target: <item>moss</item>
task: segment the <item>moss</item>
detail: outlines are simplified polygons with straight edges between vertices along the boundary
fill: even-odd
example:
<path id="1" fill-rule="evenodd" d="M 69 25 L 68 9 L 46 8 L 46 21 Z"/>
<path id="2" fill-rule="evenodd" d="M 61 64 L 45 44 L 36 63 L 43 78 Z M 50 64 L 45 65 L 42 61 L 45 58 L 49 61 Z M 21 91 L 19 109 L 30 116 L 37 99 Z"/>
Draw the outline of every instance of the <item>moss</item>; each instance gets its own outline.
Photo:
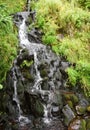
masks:
<path id="1" fill-rule="evenodd" d="M 46 70 L 44 69 L 40 71 L 41 77 L 43 78 L 48 76 L 48 74 Z"/>
<path id="2" fill-rule="evenodd" d="M 76 110 L 78 115 L 84 115 L 86 112 L 86 107 L 78 106 L 76 106 Z"/>
<path id="3" fill-rule="evenodd" d="M 20 66 L 21 68 L 25 67 L 29 67 L 33 64 L 33 60 L 29 61 L 28 60 L 24 60 Z"/>
<path id="4" fill-rule="evenodd" d="M 90 118 L 86 120 L 86 130 L 90 130 Z"/>
<path id="5" fill-rule="evenodd" d="M 72 101 L 68 100 L 67 103 L 71 109 L 73 109 L 73 105 Z"/>
<path id="6" fill-rule="evenodd" d="M 86 122 L 83 118 L 81 121 L 80 128 L 79 130 L 86 130 Z"/>
<path id="7" fill-rule="evenodd" d="M 36 101 L 36 105 L 35 106 L 37 110 L 35 111 L 39 114 L 37 115 L 43 116 L 44 112 L 44 109 L 41 103 L 42 102 Z"/>
<path id="8" fill-rule="evenodd" d="M 68 100 L 72 101 L 75 106 L 76 102 L 77 104 L 79 100 L 78 98 L 75 94 L 66 92 L 64 95 L 63 93 L 63 95 L 65 99 L 65 100 L 69 101 Z"/>
<path id="9" fill-rule="evenodd" d="M 25 79 L 26 79 L 32 82 L 34 81 L 34 78 L 30 73 L 28 69 L 24 69 L 22 72 L 23 75 Z"/>
<path id="10" fill-rule="evenodd" d="M 88 112 L 90 112 L 90 106 L 88 106 L 87 109 Z"/>
<path id="11" fill-rule="evenodd" d="M 74 104 L 77 104 L 79 101 L 78 97 L 74 94 L 72 96 L 71 94 L 71 99 Z"/>
<path id="12" fill-rule="evenodd" d="M 65 94 L 63 95 L 66 100 L 70 100 L 70 94 Z"/>

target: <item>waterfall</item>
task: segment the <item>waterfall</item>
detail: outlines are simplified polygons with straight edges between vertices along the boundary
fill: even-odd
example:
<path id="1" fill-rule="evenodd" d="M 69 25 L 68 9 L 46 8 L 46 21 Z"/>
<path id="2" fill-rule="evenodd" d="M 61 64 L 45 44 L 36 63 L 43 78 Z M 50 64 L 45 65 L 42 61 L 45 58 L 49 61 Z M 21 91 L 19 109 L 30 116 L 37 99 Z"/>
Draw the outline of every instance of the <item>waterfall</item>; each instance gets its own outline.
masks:
<path id="1" fill-rule="evenodd" d="M 27 35 L 27 30 L 26 21 L 29 14 L 30 13 L 24 12 L 23 11 L 22 16 L 23 18 L 19 27 L 19 35 L 20 45 L 21 49 L 25 49 L 25 47 L 28 51 L 29 55 L 32 55 L 33 53 L 34 58 L 34 62 L 35 74 L 36 72 L 35 77 L 35 82 L 33 86 L 32 87 L 32 92 L 39 90 L 37 91 L 42 94 L 41 95 L 44 99 L 43 93 L 44 95 L 45 91 L 41 89 L 41 84 L 44 79 L 40 76 L 40 73 L 38 69 L 39 61 L 37 55 L 38 51 L 40 50 L 45 51 L 46 49 L 46 47 L 44 45 L 40 44 L 33 43 L 29 42 Z M 14 83 L 14 100 L 16 101 L 19 113 L 19 122 L 29 122 L 29 119 L 22 115 L 23 114 L 21 110 L 20 103 L 18 98 L 17 89 L 17 80 L 15 80 Z M 45 123 L 49 123 L 48 115 L 49 111 L 48 113 L 48 107 L 46 107 L 50 105 L 49 104 L 47 105 L 43 104 L 44 110 L 44 121 Z M 30 1 L 28 1 L 28 4 L 30 4 Z M 29 12 L 29 7 L 28 10 Z M 15 75 L 14 77 L 16 78 Z"/>
<path id="2" fill-rule="evenodd" d="M 15 101 L 17 105 L 18 110 L 18 114 L 20 118 L 21 112 L 22 114 L 19 101 L 17 91 L 17 79 L 15 74 L 15 70 L 13 68 L 13 75 L 14 85 L 13 83 L 14 90 L 13 101 Z"/>
<path id="3" fill-rule="evenodd" d="M 42 80 L 41 75 L 40 77 L 40 72 L 39 72 L 37 67 L 38 65 L 37 53 L 35 51 L 34 54 L 34 64 L 36 72 L 36 81 L 33 87 L 34 88 L 38 90 L 39 88 L 41 90 L 40 84 Z"/>

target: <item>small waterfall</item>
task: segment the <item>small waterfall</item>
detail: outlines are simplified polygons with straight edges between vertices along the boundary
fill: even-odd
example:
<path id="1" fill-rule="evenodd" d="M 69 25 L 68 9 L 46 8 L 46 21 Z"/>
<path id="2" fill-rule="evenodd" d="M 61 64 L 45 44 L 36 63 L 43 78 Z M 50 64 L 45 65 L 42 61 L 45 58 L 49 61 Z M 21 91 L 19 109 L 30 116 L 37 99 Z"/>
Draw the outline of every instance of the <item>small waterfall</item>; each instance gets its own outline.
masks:
<path id="1" fill-rule="evenodd" d="M 59 68 L 61 60 L 60 57 L 56 56 L 48 47 L 40 43 L 32 42 L 31 43 L 32 39 L 28 39 L 27 28 L 28 30 L 27 24 L 27 20 L 30 15 L 30 0 L 28 0 L 28 11 L 26 12 L 17 13 L 19 24 L 18 29 L 19 27 L 19 42 L 20 50 L 15 66 L 18 66 L 19 69 L 22 77 L 17 76 L 17 73 L 15 69 L 13 70 L 14 84 L 14 91 L 13 100 L 16 102 L 18 109 L 19 122 L 23 125 L 25 123 L 30 122 L 30 120 L 25 116 L 22 115 L 29 113 L 36 116 L 42 116 L 42 118 L 43 122 L 49 124 L 54 118 L 54 116 L 57 116 L 60 110 L 60 105 L 62 106 L 57 99 L 60 93 L 58 92 L 57 94 L 56 90 L 57 92 L 60 88 L 62 84 L 62 78 L 61 73 Z M 21 86 L 23 90 L 24 87 L 23 94 L 19 92 L 19 96 L 17 91 L 18 91 L 17 87 Z M 29 66 L 27 66 L 27 63 L 31 61 L 33 58 L 33 64 Z M 25 60 L 26 64 L 25 69 L 22 65 Z M 38 110 L 37 111 L 35 107 L 39 107 L 40 110 Z M 26 51 L 25 54 L 24 56 L 24 51 Z M 24 100 L 22 99 L 24 96 Z M 36 111 L 36 113 L 35 114 L 35 109 Z M 22 90 L 19 91 L 22 92 Z"/>
<path id="2" fill-rule="evenodd" d="M 38 65 L 37 53 L 35 51 L 34 54 L 34 64 L 36 72 L 36 81 L 33 87 L 34 88 L 37 90 L 40 89 L 41 90 L 40 84 L 42 80 L 41 75 L 40 77 L 40 72 L 39 72 L 37 67 Z"/>
<path id="3" fill-rule="evenodd" d="M 13 77 L 14 85 L 13 83 L 14 90 L 13 101 L 15 101 L 17 105 L 18 111 L 18 115 L 20 118 L 20 116 L 22 112 L 21 111 L 20 104 L 18 99 L 17 88 L 17 78 L 15 74 L 15 70 L 13 68 Z"/>
<path id="4" fill-rule="evenodd" d="M 27 37 L 27 27 L 25 23 L 26 19 L 26 18 L 23 17 L 22 23 L 19 28 L 19 33 L 20 45 L 22 48 L 26 48 L 31 56 L 32 53 L 34 57 L 34 62 L 35 74 L 36 72 L 35 77 L 35 82 L 32 88 L 32 92 L 34 92 L 38 90 L 38 91 L 41 95 L 44 100 L 44 95 L 46 91 L 41 89 L 41 84 L 44 79 L 40 76 L 40 73 L 38 69 L 39 61 L 38 56 L 37 58 L 38 52 L 38 51 L 42 50 L 43 52 L 46 51 L 46 46 L 45 46 L 41 44 L 34 43 L 30 43 Z M 48 102 L 45 106 L 45 104 L 43 104 L 44 110 L 44 121 L 45 123 L 49 123 L 50 122 L 51 114 L 51 105 L 52 101 L 51 96 L 52 95 L 50 91 L 48 91 L 48 95 L 47 96 L 49 97 Z M 47 53 L 47 58 L 49 58 L 49 56 Z"/>
<path id="5" fill-rule="evenodd" d="M 20 45 L 22 48 L 26 48 L 24 47 L 29 46 L 30 43 L 29 42 L 27 38 L 26 31 L 27 27 L 26 29 L 26 24 L 25 23 L 26 19 L 25 17 L 22 21 L 22 23 L 19 28 L 19 33 Z"/>
<path id="6" fill-rule="evenodd" d="M 14 90 L 13 101 L 15 101 L 17 105 L 18 113 L 18 121 L 20 122 L 20 126 L 21 124 L 22 126 L 27 123 L 30 123 L 30 121 L 27 117 L 23 116 L 22 110 L 21 109 L 19 100 L 17 90 L 17 77 L 15 71 L 16 73 L 17 68 L 14 67 L 13 70 L 13 84 Z M 14 66 L 15 66 L 15 65 L 14 64 Z"/>
<path id="7" fill-rule="evenodd" d="M 31 20 L 32 16 L 30 14 L 34 15 L 33 14 L 30 10 L 30 0 L 28 0 L 28 11 L 24 12 L 20 12 L 15 15 L 16 21 L 15 21 L 18 27 L 19 39 L 19 43 L 20 49 L 19 47 L 18 55 L 15 60 L 11 70 L 10 71 L 7 76 L 7 82 L 8 92 L 7 90 L 8 96 L 6 97 L 10 97 L 8 99 L 9 102 L 7 107 L 8 115 L 9 115 L 17 121 L 17 117 L 18 119 L 18 123 L 21 127 L 26 129 L 26 126 L 30 125 L 33 129 L 35 128 L 39 125 L 40 126 L 40 130 L 43 130 L 44 127 L 53 126 L 52 123 L 57 122 L 57 120 L 62 119 L 62 114 L 60 113 L 62 110 L 64 104 L 62 99 L 61 90 L 65 89 L 64 85 L 66 81 L 67 76 L 65 73 L 65 67 L 62 67 L 66 65 L 65 61 L 63 66 L 61 63 L 62 62 L 61 58 L 51 51 L 50 47 L 45 45 L 41 44 L 41 40 L 36 39 L 40 39 L 42 34 L 41 33 L 37 28 L 32 28 L 29 33 L 28 31 L 27 33 L 28 26 L 27 28 L 29 18 L 29 16 Z M 58 128 L 53 127 L 56 129 Z"/>

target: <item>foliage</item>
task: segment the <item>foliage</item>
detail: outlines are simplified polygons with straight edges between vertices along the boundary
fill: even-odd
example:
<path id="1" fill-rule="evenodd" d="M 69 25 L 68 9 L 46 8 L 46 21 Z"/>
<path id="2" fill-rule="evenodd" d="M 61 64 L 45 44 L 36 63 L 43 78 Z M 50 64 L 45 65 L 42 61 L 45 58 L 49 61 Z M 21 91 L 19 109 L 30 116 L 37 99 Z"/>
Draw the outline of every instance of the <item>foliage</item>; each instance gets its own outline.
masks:
<path id="1" fill-rule="evenodd" d="M 81 83 L 81 86 L 87 95 L 90 91 L 90 47 L 90 14 L 89 10 L 90 8 L 90 4 L 89 0 L 45 0 L 38 0 L 37 3 L 31 5 L 35 8 L 37 13 L 36 18 L 35 26 L 39 28 L 40 28 L 43 33 L 43 35 L 42 39 L 44 43 L 49 45 L 52 46 L 53 51 L 57 52 L 56 53 L 66 57 L 68 61 L 72 63 L 72 64 L 76 64 L 75 66 L 70 68 L 67 70 L 69 77 L 69 81 L 72 86 L 75 86 L 78 82 Z"/>
<path id="2" fill-rule="evenodd" d="M 83 8 L 87 8 L 90 9 L 90 0 L 78 0 L 78 2 Z"/>
<path id="3" fill-rule="evenodd" d="M 33 60 L 29 61 L 28 60 L 24 60 L 20 66 L 21 66 L 21 68 L 25 67 L 29 67 L 33 64 Z"/>
<path id="4" fill-rule="evenodd" d="M 11 0 L 0 0 L 0 83 L 1 83 L 5 80 L 6 72 L 9 70 L 16 55 L 16 49 L 18 41 L 17 38 L 17 31 L 14 25 L 13 26 L 12 18 L 11 14 L 12 14 L 20 10 L 21 10 L 22 6 L 26 3 L 24 1 L 26 0 L 20 0 L 18 3 L 18 0 L 13 1 Z"/>
<path id="5" fill-rule="evenodd" d="M 4 86 L 0 84 L 0 89 L 4 88 L 2 87 Z"/>

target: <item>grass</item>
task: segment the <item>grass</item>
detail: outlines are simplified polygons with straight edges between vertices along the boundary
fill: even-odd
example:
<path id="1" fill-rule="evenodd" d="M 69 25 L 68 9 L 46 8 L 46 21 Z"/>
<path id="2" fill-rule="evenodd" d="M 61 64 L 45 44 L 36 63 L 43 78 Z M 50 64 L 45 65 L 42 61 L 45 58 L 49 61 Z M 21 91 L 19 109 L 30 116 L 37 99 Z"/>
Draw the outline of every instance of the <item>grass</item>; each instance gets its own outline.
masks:
<path id="1" fill-rule="evenodd" d="M 7 71 L 9 70 L 12 64 L 15 57 L 16 57 L 17 49 L 18 42 L 17 35 L 17 30 L 13 24 L 13 20 L 12 19 L 11 14 L 14 14 L 16 12 L 23 10 L 23 9 L 25 5 L 25 0 L 18 0 L 20 1 L 16 0 L 15 1 L 13 0 L 0 0 L 0 83 L 3 83 L 4 79 L 5 81 Z"/>
<path id="2" fill-rule="evenodd" d="M 37 13 L 36 16 L 35 26 L 39 28 L 43 33 L 43 35 L 42 39 L 44 43 L 51 46 L 53 51 L 59 55 L 64 56 L 66 57 L 67 61 L 71 62 L 71 63 L 76 65 L 74 66 L 73 66 L 67 70 L 68 76 L 69 76 L 68 81 L 70 82 L 71 86 L 74 86 L 75 87 L 77 83 L 82 85 L 79 86 L 83 89 L 86 95 L 90 96 L 90 51 L 90 6 L 90 2 L 87 0 L 79 0 L 77 1 L 73 0 L 70 2 L 67 0 L 38 0 L 37 3 L 32 2 L 32 8 L 36 10 Z"/>

